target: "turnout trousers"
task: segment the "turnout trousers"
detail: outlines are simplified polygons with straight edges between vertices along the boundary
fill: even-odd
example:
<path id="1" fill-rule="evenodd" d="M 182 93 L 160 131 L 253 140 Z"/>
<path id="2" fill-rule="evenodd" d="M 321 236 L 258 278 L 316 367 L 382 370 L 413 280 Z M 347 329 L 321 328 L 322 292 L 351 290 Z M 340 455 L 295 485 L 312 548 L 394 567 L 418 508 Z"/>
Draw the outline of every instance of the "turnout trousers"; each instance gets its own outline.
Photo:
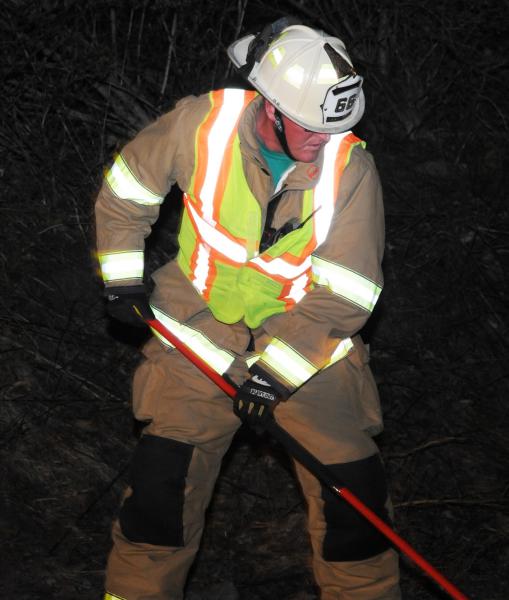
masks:
<path id="1" fill-rule="evenodd" d="M 241 423 L 232 410 L 231 400 L 177 351 L 167 351 L 153 338 L 144 349 L 145 358 L 135 373 L 133 384 L 133 406 L 135 418 L 148 423 L 133 457 L 129 487 L 112 530 L 113 542 L 106 573 L 106 598 L 126 600 L 183 600 L 186 578 L 200 544 L 206 512 L 223 457 Z M 388 520 L 389 503 L 382 466 L 376 445 L 369 434 L 381 429 L 378 399 L 364 344 L 357 342 L 353 354 L 319 373 L 276 409 L 275 416 L 280 425 L 299 441 L 381 517 Z M 313 571 L 321 592 L 321 600 L 396 600 L 400 598 L 397 554 L 377 531 L 344 501 L 323 488 L 311 474 L 297 463 L 296 470 L 308 508 L 308 526 L 313 554 Z M 248 374 L 244 365 L 237 368 L 238 382 Z"/>

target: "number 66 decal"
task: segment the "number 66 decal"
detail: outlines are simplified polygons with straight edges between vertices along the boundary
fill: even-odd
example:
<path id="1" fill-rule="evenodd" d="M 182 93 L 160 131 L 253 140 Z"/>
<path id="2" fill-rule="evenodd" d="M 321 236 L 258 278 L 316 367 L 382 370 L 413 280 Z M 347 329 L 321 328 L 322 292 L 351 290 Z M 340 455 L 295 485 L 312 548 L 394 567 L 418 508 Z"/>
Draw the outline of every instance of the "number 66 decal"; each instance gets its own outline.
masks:
<path id="1" fill-rule="evenodd" d="M 323 118 L 324 122 L 335 122 L 340 121 L 348 117 L 354 108 L 359 95 L 363 79 L 359 75 L 354 78 L 348 77 L 348 83 L 345 81 L 332 87 L 327 91 L 322 108 Z"/>

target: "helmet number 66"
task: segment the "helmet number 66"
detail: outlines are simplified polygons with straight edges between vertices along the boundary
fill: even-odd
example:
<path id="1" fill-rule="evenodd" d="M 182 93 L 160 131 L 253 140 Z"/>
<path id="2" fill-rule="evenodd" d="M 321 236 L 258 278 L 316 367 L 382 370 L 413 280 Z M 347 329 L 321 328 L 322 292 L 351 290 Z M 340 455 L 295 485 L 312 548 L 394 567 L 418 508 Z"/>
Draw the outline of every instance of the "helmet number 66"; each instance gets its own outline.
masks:
<path id="1" fill-rule="evenodd" d="M 343 97 L 338 99 L 335 109 L 335 112 L 338 113 L 342 112 L 346 110 L 350 110 L 353 106 L 357 98 L 357 94 L 353 94 L 348 97 Z"/>

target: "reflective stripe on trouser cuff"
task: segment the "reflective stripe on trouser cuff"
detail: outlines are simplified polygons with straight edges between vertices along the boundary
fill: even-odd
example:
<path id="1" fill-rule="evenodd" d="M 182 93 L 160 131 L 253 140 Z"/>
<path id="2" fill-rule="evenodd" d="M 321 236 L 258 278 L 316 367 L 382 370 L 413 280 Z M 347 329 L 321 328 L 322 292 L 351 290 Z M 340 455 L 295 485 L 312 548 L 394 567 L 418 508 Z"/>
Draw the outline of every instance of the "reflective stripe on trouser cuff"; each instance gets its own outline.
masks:
<path id="1" fill-rule="evenodd" d="M 99 254 L 99 260 L 101 268 L 103 280 L 105 282 L 133 279 L 142 279 L 144 270 L 144 255 L 143 251 L 125 251 L 127 252 L 106 253 Z"/>
<path id="2" fill-rule="evenodd" d="M 207 337 L 199 331 L 187 325 L 182 324 L 175 319 L 167 315 L 157 308 L 152 306 L 153 311 L 157 319 L 173 334 L 211 367 L 215 371 L 220 374 L 223 375 L 233 362 L 234 358 L 233 354 L 217 346 Z M 167 346 L 173 347 L 173 345 L 160 334 L 152 328 L 153 332 L 160 341 Z"/>
<path id="3" fill-rule="evenodd" d="M 313 283 L 328 287 L 332 293 L 339 295 L 371 313 L 381 293 L 382 288 L 374 282 L 367 278 L 345 267 L 314 256 L 312 256 Z"/>
<path id="4" fill-rule="evenodd" d="M 108 592 L 106 592 L 103 600 L 126 600 L 124 597 L 118 596 Z"/>
<path id="5" fill-rule="evenodd" d="M 158 205 L 163 202 L 164 197 L 153 192 L 141 183 L 132 172 L 124 158 L 119 154 L 116 158 L 112 166 L 105 176 L 106 181 L 114 194 L 121 199 L 127 199 L 139 204 L 146 205 Z"/>
<path id="6" fill-rule="evenodd" d="M 273 371 L 281 376 L 292 385 L 296 387 L 300 386 L 318 371 L 316 367 L 290 346 L 278 338 L 273 338 L 270 343 L 265 349 L 260 359 L 268 365 Z"/>

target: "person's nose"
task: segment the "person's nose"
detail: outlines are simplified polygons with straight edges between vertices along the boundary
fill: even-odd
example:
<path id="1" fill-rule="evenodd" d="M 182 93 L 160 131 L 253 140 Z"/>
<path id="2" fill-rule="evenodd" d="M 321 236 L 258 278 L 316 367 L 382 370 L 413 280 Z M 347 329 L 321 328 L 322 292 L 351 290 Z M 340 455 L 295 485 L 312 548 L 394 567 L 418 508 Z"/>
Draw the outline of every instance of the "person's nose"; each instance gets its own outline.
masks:
<path id="1" fill-rule="evenodd" d="M 324 144 L 328 143 L 330 141 L 331 135 L 327 133 L 317 133 L 317 138 Z"/>

